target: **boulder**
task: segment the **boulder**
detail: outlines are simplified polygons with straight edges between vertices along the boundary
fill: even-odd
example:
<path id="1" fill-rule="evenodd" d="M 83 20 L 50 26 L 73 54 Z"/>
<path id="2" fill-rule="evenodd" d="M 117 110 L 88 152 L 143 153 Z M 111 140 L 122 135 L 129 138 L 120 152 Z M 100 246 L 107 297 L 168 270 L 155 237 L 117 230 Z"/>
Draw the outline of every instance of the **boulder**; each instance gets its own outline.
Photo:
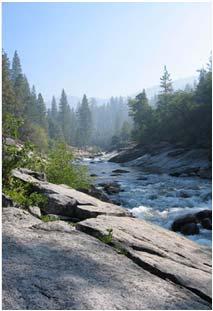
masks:
<path id="1" fill-rule="evenodd" d="M 26 174 L 35 178 L 41 181 L 45 181 L 47 180 L 46 175 L 44 172 L 37 172 L 24 168 L 20 168 L 19 171 L 24 174 Z"/>
<path id="2" fill-rule="evenodd" d="M 125 173 L 129 173 L 129 171 L 128 170 L 120 169 L 116 169 L 111 172 L 113 173 L 120 173 L 118 174 Z"/>
<path id="3" fill-rule="evenodd" d="M 187 235 L 199 234 L 199 228 L 197 224 L 197 223 L 201 223 L 202 227 L 206 229 L 211 230 L 212 226 L 212 211 L 210 210 L 205 210 L 192 214 L 187 214 L 174 220 L 173 225 L 172 223 L 171 229 L 174 231 L 179 231 L 184 234 Z"/>
<path id="4" fill-rule="evenodd" d="M 201 224 L 203 228 L 208 230 L 212 230 L 212 220 L 208 218 L 205 218 L 201 220 Z"/>
<path id="5" fill-rule="evenodd" d="M 187 214 L 183 216 L 176 219 L 173 223 L 171 227 L 172 230 L 175 231 L 181 231 L 181 229 L 184 225 L 192 223 L 196 224 L 197 223 L 197 219 L 195 215 L 193 214 Z"/>
<path id="6" fill-rule="evenodd" d="M 113 203 L 112 201 L 105 193 L 102 189 L 99 189 L 93 185 L 90 185 L 92 186 L 88 189 L 79 189 L 79 191 L 83 192 L 96 198 L 102 201 L 106 202 Z"/>
<path id="7" fill-rule="evenodd" d="M 101 239 L 108 234 L 109 228 L 112 233 L 111 245 L 116 249 L 119 250 L 134 261 L 143 269 L 163 279 L 169 280 L 173 283 L 184 288 L 190 289 L 190 291 L 203 298 L 207 301 L 211 301 L 211 249 L 205 248 L 173 232 L 139 219 L 126 217 L 100 216 L 96 218 L 92 218 L 81 222 L 77 224 L 76 229 Z"/>
<path id="8" fill-rule="evenodd" d="M 121 187 L 120 186 L 117 182 L 109 182 L 107 183 L 100 183 L 99 186 L 103 187 L 104 191 L 106 191 L 107 194 L 110 195 L 116 194 L 122 191 Z"/>
<path id="9" fill-rule="evenodd" d="M 31 183 L 34 187 L 36 191 L 40 192 L 46 196 L 48 200 L 47 204 L 41 205 L 41 211 L 45 214 L 52 214 L 71 217 L 72 218 L 77 218 L 81 220 L 85 219 L 85 215 L 87 215 L 86 217 L 94 217 L 94 215 L 102 215 L 104 214 L 122 216 L 129 216 L 130 214 L 128 211 L 114 204 L 106 202 L 103 202 L 96 198 L 71 188 L 65 185 L 58 185 L 36 179 L 32 174 L 23 173 L 23 171 L 19 169 L 12 170 L 12 175 L 17 178 L 27 183 Z M 82 213 L 80 212 L 82 209 Z"/>
<path id="10" fill-rule="evenodd" d="M 105 244 L 92 236 L 76 230 L 71 226 L 60 221 L 48 223 L 43 223 L 25 211 L 12 208 L 3 209 L 3 230 L 2 243 L 3 247 L 2 258 L 2 308 L 10 310 L 92 310 L 96 309 L 103 310 L 133 310 L 173 310 L 202 310 L 211 309 L 211 306 L 205 295 L 200 298 L 199 293 L 203 291 L 203 284 L 207 290 L 209 285 L 205 270 L 211 269 L 203 263 L 209 263 L 199 248 L 190 243 L 187 248 L 190 255 L 189 259 L 177 255 L 179 249 L 175 242 L 179 243 L 179 240 L 174 240 L 172 255 L 183 263 L 178 265 L 179 273 L 189 270 L 190 274 L 184 274 L 185 283 L 188 275 L 194 280 L 198 279 L 197 283 L 188 282 L 188 288 L 170 280 L 161 274 L 157 275 L 155 272 L 158 268 L 149 269 L 147 265 L 140 266 L 132 259 L 120 253 L 115 249 Z M 116 235 L 116 230 L 120 230 L 125 240 L 129 227 L 123 228 L 122 219 L 127 217 L 116 217 L 118 221 L 112 235 Z M 28 223 L 19 218 L 8 217 L 8 210 L 22 213 L 24 218 L 32 221 Z M 165 258 L 157 256 L 157 265 L 166 265 Z M 197 269 L 192 268 L 196 259 L 199 263 Z M 153 255 L 148 252 L 145 260 L 151 259 Z M 113 226 L 111 221 L 104 226 L 107 228 Z M 163 241 L 162 252 L 166 245 L 164 234 Z M 142 255 L 147 253 L 142 251 L 133 251 Z M 197 287 L 197 293 L 193 293 L 193 285 Z M 169 275 L 174 272 L 168 265 Z M 183 265 L 187 259 L 190 266 Z M 142 243 L 146 240 L 137 240 Z M 193 249 L 195 252 L 196 256 L 193 256 Z M 139 231 L 135 228 L 135 234 Z M 156 233 L 159 239 L 159 232 Z"/>
<path id="11" fill-rule="evenodd" d="M 186 223 L 185 225 L 181 226 L 180 231 L 182 234 L 187 235 L 192 235 L 199 234 L 200 230 L 199 232 L 199 228 L 197 224 L 195 223 Z"/>
<path id="12" fill-rule="evenodd" d="M 196 218 L 200 221 L 206 218 L 211 219 L 212 219 L 212 210 L 210 210 L 206 209 L 206 210 L 201 211 L 195 214 Z"/>
<path id="13" fill-rule="evenodd" d="M 145 181 L 148 180 L 148 177 L 144 176 L 140 176 L 142 177 L 137 178 L 137 180 L 141 180 Z"/>
<path id="14" fill-rule="evenodd" d="M 28 206 L 28 211 L 34 216 L 38 218 L 41 218 L 41 211 L 39 207 L 35 206 L 30 206 L 29 208 Z"/>

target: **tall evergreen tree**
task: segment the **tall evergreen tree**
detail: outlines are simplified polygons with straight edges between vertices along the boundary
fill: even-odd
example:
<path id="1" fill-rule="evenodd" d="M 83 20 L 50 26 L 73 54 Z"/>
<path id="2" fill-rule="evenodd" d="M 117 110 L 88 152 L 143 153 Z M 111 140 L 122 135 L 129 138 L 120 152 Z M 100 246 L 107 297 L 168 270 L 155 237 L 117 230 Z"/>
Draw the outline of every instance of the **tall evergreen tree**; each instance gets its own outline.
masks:
<path id="1" fill-rule="evenodd" d="M 172 78 L 171 80 L 170 75 L 167 70 L 166 66 L 164 66 L 164 71 L 163 75 L 160 79 L 161 83 L 160 82 L 160 86 L 162 89 L 162 93 L 167 94 L 172 92 L 173 91 L 172 82 Z"/>
<path id="2" fill-rule="evenodd" d="M 10 77 L 10 63 L 6 53 L 4 52 L 3 51 L 2 58 L 2 109 L 3 117 L 4 117 L 6 113 L 14 114 L 15 108 L 15 95 L 12 83 Z"/>
<path id="3" fill-rule="evenodd" d="M 59 105 L 59 109 L 58 118 L 60 126 L 61 127 L 64 138 L 67 143 L 70 144 L 70 135 L 71 127 L 70 129 L 71 123 L 70 125 L 71 120 L 70 113 L 70 108 L 68 104 L 67 97 L 65 92 L 64 89 L 62 91 L 60 100 Z"/>
<path id="4" fill-rule="evenodd" d="M 17 51 L 15 51 L 12 63 L 11 78 L 14 83 L 15 83 L 16 79 L 22 74 L 22 70 L 19 56 L 18 55 Z"/>
<path id="5" fill-rule="evenodd" d="M 77 140 L 77 144 L 80 146 L 86 146 L 90 145 L 90 141 L 92 132 L 92 118 L 91 113 L 86 95 L 84 95 L 80 106 L 77 113 L 78 123 Z"/>
<path id="6" fill-rule="evenodd" d="M 46 107 L 42 96 L 40 92 L 38 95 L 37 103 L 38 115 L 38 124 L 45 129 L 47 129 L 47 124 L 46 111 Z"/>
<path id="7" fill-rule="evenodd" d="M 53 96 L 51 104 L 51 115 L 54 120 L 57 120 L 58 116 L 57 105 L 55 97 Z"/>
<path id="8" fill-rule="evenodd" d="M 29 84 L 26 77 L 21 74 L 19 75 L 18 75 L 14 83 L 14 89 L 16 100 L 15 110 L 15 114 L 20 117 L 22 117 L 25 115 L 28 102 L 30 98 L 30 91 Z"/>
<path id="9" fill-rule="evenodd" d="M 137 141 L 140 141 L 142 137 L 145 139 L 147 138 L 147 130 L 149 127 L 151 121 L 152 113 L 152 109 L 149 104 L 148 99 L 146 95 L 145 89 L 143 89 L 142 93 L 138 94 L 135 99 L 129 100 L 128 104 L 130 109 L 129 115 L 133 118 L 134 123 L 133 138 L 133 139 Z"/>

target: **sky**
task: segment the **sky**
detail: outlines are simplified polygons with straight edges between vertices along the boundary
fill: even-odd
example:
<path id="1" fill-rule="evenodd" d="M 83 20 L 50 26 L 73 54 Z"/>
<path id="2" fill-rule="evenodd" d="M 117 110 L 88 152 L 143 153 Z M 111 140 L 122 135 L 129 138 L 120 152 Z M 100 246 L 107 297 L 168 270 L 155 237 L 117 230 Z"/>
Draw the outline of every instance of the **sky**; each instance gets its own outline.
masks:
<path id="1" fill-rule="evenodd" d="M 90 97 L 106 98 L 112 96 L 127 96 L 133 94 L 139 90 L 159 84 L 159 79 L 162 74 L 163 66 L 166 65 L 174 80 L 191 76 L 197 75 L 197 70 L 207 63 L 211 50 L 211 9 L 209 3 L 3 3 L 3 48 L 11 59 L 16 49 L 21 59 L 23 71 L 26 75 L 31 85 L 35 85 L 36 89 L 48 100 L 54 95 L 59 96 L 63 87 L 67 94 L 80 97 L 85 93 Z"/>

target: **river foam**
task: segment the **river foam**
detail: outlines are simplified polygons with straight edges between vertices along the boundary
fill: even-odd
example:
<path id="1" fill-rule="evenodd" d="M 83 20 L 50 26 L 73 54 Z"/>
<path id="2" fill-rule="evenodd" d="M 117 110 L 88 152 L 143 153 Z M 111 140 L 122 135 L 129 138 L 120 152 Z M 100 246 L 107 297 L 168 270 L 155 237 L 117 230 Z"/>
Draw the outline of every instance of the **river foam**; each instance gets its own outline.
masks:
<path id="1" fill-rule="evenodd" d="M 118 163 L 106 162 L 106 158 L 97 158 L 89 161 L 83 162 L 88 165 L 90 172 L 98 176 L 93 180 L 97 186 L 99 183 L 115 181 L 119 183 L 123 191 L 117 194 L 112 196 L 112 198 L 121 203 L 123 207 L 128 208 L 137 217 L 157 224 L 165 228 L 170 229 L 172 222 L 178 217 L 191 213 L 195 213 L 202 210 L 212 208 L 211 185 L 211 181 L 195 177 L 173 177 L 166 174 L 148 174 L 137 168 L 129 167 L 124 166 L 129 173 L 115 175 L 112 170 L 125 168 Z M 196 242 L 210 246 L 212 237 L 211 231 L 200 228 L 200 235 L 188 236 L 188 237 Z"/>

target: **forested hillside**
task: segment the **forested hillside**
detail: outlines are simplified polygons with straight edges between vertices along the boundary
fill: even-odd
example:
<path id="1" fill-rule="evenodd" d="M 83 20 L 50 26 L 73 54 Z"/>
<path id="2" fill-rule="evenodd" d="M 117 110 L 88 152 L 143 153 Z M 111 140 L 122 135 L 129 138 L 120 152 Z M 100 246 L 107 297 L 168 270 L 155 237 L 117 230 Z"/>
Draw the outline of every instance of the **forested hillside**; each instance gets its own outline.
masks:
<path id="1" fill-rule="evenodd" d="M 160 82 L 161 91 L 156 98 L 156 104 L 154 108 L 148 99 L 144 90 L 133 99 L 126 100 L 121 97 L 112 97 L 107 104 L 97 105 L 95 98 L 89 100 L 85 94 L 75 109 L 70 107 L 65 90 L 62 90 L 60 99 L 57 104 L 55 97 L 52 98 L 51 108 L 47 109 L 42 94 L 36 92 L 35 86 L 30 87 L 27 78 L 22 71 L 20 59 L 16 51 L 11 65 L 6 53 L 2 54 L 2 92 L 3 114 L 3 135 L 7 135 L 8 123 L 12 116 L 21 121 L 21 126 L 19 132 L 20 137 L 23 141 L 29 140 L 41 150 L 47 150 L 54 141 L 63 141 L 68 145 L 80 147 L 96 146 L 106 149 L 123 147 L 132 142 L 143 144 L 165 141 L 187 145 L 193 145 L 211 148 L 211 114 L 212 108 L 211 104 L 212 92 L 212 66 L 211 59 L 205 68 L 200 69 L 198 83 L 192 87 L 186 86 L 185 90 L 173 90 L 173 82 L 165 65 Z"/>
<path id="2" fill-rule="evenodd" d="M 130 125 L 127 120 L 129 120 L 127 103 L 122 97 L 118 98 L 111 98 L 108 103 L 98 106 L 95 99 L 88 99 L 85 94 L 82 100 L 77 106 L 75 110 L 68 104 L 67 96 L 63 88 L 59 102 L 57 103 L 55 97 L 52 97 L 51 108 L 47 109 L 44 98 L 41 93 L 36 93 L 35 86 L 30 87 L 27 77 L 23 73 L 20 60 L 16 50 L 11 64 L 6 53 L 3 51 L 2 60 L 2 92 L 3 114 L 3 134 L 6 135 L 6 130 L 8 127 L 8 121 L 12 116 L 22 120 L 21 132 L 19 133 L 22 140 L 29 140 L 36 145 L 42 150 L 47 150 L 49 145 L 54 141 L 58 140 L 63 141 L 69 145 L 80 147 L 87 147 L 93 145 L 104 148 L 110 146 L 113 135 L 120 135 L 122 141 L 126 140 L 126 131 L 130 132 Z"/>
<path id="3" fill-rule="evenodd" d="M 211 149 L 212 121 L 212 63 L 211 57 L 206 67 L 199 70 L 199 77 L 198 84 L 193 87 L 186 87 L 185 90 L 174 91 L 170 75 L 165 65 L 163 75 L 160 79 L 160 83 L 161 91 L 158 95 L 156 109 L 151 106 L 144 90 L 133 99 L 129 99 L 130 114 L 134 122 L 134 128 L 132 132 L 132 139 L 141 144 L 153 143 L 161 141 L 167 141 L 171 143 L 179 143 L 185 146 L 189 146 L 206 147 Z"/>

